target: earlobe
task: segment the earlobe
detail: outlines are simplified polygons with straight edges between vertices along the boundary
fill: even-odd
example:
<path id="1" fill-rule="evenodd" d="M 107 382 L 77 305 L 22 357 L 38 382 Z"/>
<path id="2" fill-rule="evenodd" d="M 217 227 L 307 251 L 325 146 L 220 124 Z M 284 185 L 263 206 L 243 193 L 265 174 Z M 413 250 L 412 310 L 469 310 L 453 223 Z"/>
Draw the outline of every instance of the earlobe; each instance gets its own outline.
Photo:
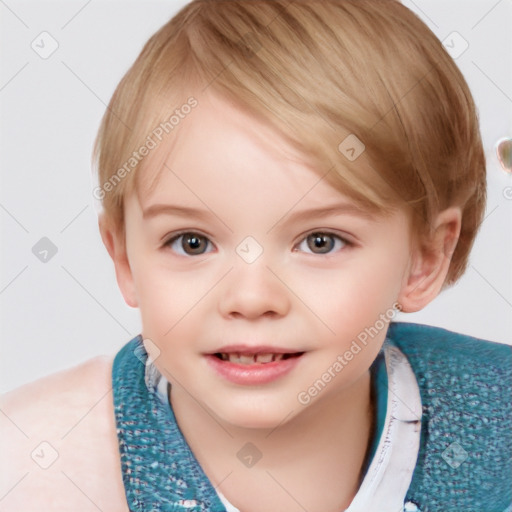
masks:
<path id="1" fill-rule="evenodd" d="M 440 213 L 437 217 L 433 232 L 428 241 L 414 249 L 411 255 L 410 265 L 397 301 L 399 302 L 404 312 L 415 312 L 424 308 L 440 293 L 448 273 L 452 256 L 458 241 L 461 225 L 461 213 L 459 207 L 452 207 Z"/>
<path id="2" fill-rule="evenodd" d="M 98 220 L 98 224 L 102 240 L 114 264 L 117 282 L 126 303 L 132 307 L 138 307 L 135 285 L 127 253 L 124 235 L 109 222 L 104 213 L 101 213 Z"/>

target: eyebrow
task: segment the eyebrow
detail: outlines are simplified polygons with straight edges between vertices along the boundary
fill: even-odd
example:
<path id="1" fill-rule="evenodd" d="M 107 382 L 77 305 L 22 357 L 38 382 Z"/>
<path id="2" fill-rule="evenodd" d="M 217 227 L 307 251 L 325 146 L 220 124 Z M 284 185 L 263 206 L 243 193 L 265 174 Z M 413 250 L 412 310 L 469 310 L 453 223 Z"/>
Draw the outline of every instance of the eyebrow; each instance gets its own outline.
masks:
<path id="1" fill-rule="evenodd" d="M 347 215 L 354 216 L 369 220 L 375 220 L 375 215 L 368 210 L 361 207 L 355 204 L 349 203 L 341 203 L 319 208 L 314 208 L 302 210 L 292 213 L 287 213 L 277 224 L 282 223 L 289 223 L 306 220 L 313 218 L 320 218 L 338 215 Z"/>
<path id="2" fill-rule="evenodd" d="M 337 215 L 348 215 L 355 216 L 370 220 L 374 220 L 375 216 L 367 210 L 351 203 L 342 203 L 318 208 L 312 208 L 290 213 L 286 213 L 274 226 L 281 223 L 288 223 L 297 222 L 314 218 L 320 218 Z M 154 204 L 143 210 L 143 219 L 149 219 L 163 214 L 181 217 L 190 217 L 204 220 L 211 218 L 212 212 L 207 210 L 203 210 L 184 206 L 165 204 Z"/>
<path id="3" fill-rule="evenodd" d="M 143 218 L 146 219 L 152 218 L 156 216 L 165 214 L 183 217 L 193 217 L 201 219 L 206 219 L 211 216 L 211 212 L 206 210 L 202 210 L 188 207 L 165 204 L 154 204 L 143 210 Z"/>

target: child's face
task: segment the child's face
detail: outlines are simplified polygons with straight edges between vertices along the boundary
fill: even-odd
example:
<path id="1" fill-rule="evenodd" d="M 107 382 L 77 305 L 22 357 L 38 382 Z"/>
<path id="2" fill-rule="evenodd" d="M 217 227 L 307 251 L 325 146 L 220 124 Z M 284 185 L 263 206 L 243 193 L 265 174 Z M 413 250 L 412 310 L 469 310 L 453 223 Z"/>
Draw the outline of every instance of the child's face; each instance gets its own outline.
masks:
<path id="1" fill-rule="evenodd" d="M 154 192 L 126 198 L 125 209 L 128 267 L 117 275 L 128 303 L 141 309 L 144 338 L 150 338 L 161 352 L 155 363 L 173 383 L 179 383 L 209 412 L 230 423 L 248 427 L 269 427 L 292 419 L 311 406 L 347 394 L 364 378 L 384 339 L 394 303 L 399 300 L 410 263 L 410 235 L 407 214 L 398 211 L 388 218 L 371 218 L 356 210 L 354 203 L 320 177 L 328 170 L 313 171 L 302 163 L 299 155 L 280 136 L 214 96 L 203 96 L 194 112 L 172 134 L 173 148 Z M 241 375 L 222 376 L 215 368 L 221 364 L 229 370 L 235 367 L 208 354 L 220 352 L 229 345 L 266 346 L 265 353 L 275 347 L 290 353 L 304 352 L 282 376 L 269 373 L 254 377 L 254 368 L 247 367 L 252 378 Z M 320 379 L 325 385 L 314 391 L 309 390 Z M 196 234 L 188 237 L 175 238 L 183 232 Z M 157 209 L 156 205 L 169 206 L 169 211 Z M 272 363 L 279 370 L 281 363 Z"/>

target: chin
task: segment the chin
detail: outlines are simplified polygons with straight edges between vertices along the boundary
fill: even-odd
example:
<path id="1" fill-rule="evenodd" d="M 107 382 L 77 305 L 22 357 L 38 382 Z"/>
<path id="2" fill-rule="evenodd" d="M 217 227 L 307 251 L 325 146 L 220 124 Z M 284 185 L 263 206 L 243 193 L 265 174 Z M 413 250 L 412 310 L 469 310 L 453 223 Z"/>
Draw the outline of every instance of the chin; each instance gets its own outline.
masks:
<path id="1" fill-rule="evenodd" d="M 284 425 L 283 420 L 289 420 L 293 417 L 289 413 L 291 412 L 282 407 L 277 408 L 274 410 L 269 410 L 268 406 L 265 408 L 257 407 L 251 408 L 246 405 L 242 407 L 235 407 L 234 404 L 229 404 L 233 406 L 228 410 L 217 410 L 217 415 L 222 421 L 230 424 L 237 428 L 252 429 L 275 429 L 276 427 Z"/>
<path id="2" fill-rule="evenodd" d="M 282 425 L 283 418 L 261 417 L 261 415 L 256 415 L 253 417 L 249 417 L 245 415 L 241 417 L 234 417 L 226 420 L 234 426 L 240 428 L 256 430 L 272 430 Z"/>

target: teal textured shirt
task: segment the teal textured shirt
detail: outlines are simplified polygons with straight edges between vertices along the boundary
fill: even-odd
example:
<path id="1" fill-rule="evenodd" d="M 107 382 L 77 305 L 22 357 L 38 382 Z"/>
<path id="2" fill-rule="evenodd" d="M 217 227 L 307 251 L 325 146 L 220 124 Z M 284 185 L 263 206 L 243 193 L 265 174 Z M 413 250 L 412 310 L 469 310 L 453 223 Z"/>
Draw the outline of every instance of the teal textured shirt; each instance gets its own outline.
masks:
<path id="1" fill-rule="evenodd" d="M 416 380 L 421 400 L 421 427 L 417 457 L 410 484 L 403 500 L 403 510 L 407 512 L 507 512 L 512 511 L 512 350 L 509 346 L 478 339 L 429 326 L 405 323 L 390 323 L 384 347 L 394 347 L 405 356 Z M 200 466 L 179 429 L 169 403 L 163 403 L 156 390 L 147 385 L 145 361 L 147 357 L 141 336 L 137 336 L 120 350 L 114 361 L 112 378 L 115 413 L 124 485 L 130 510 L 143 512 L 198 511 L 225 512 L 226 508 Z M 381 353 L 371 368 L 374 399 L 376 404 L 376 423 L 373 443 L 370 447 L 367 468 L 375 454 L 386 414 L 387 376 Z"/>

